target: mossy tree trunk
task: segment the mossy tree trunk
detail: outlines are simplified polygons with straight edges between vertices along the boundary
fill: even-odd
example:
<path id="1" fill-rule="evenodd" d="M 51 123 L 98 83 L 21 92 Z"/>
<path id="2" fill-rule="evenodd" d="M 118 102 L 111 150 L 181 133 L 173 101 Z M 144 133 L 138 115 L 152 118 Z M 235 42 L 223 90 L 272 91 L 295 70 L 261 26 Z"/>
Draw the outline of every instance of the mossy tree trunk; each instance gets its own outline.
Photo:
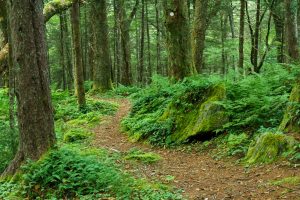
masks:
<path id="1" fill-rule="evenodd" d="M 294 5 L 297 5 L 295 0 L 284 0 L 285 8 L 286 30 L 286 36 L 287 52 L 289 57 L 288 60 L 291 63 L 299 63 L 299 51 L 298 47 L 297 24 L 297 9 L 294 8 Z M 299 76 L 297 82 L 292 91 L 289 100 L 289 104 L 287 108 L 282 121 L 279 127 L 280 130 L 287 132 L 300 132 L 300 124 L 299 122 L 300 118 L 299 114 L 300 106 L 300 78 Z"/>
<path id="2" fill-rule="evenodd" d="M 71 14 L 72 34 L 73 43 L 74 63 L 74 69 L 75 95 L 77 96 L 78 104 L 80 109 L 84 108 L 86 105 L 85 95 L 84 84 L 84 78 L 82 62 L 81 40 L 80 29 L 80 18 L 79 1 L 75 0 L 72 6 Z"/>
<path id="3" fill-rule="evenodd" d="M 165 0 L 164 3 L 165 23 L 167 34 L 167 43 L 168 53 L 169 65 L 171 72 L 170 76 L 176 80 L 180 80 L 190 75 L 194 74 L 195 70 L 191 63 L 191 47 L 190 32 L 188 18 L 188 9 L 186 1 L 178 0 Z"/>
<path id="4" fill-rule="evenodd" d="M 93 22 L 95 25 L 95 32 L 96 44 L 95 59 L 95 63 L 93 73 L 94 78 L 93 79 L 93 89 L 100 92 L 104 92 L 108 91 L 112 89 L 112 76 L 111 78 L 112 71 L 112 67 L 109 42 L 108 31 L 107 13 L 106 0 L 100 1 L 96 0 L 92 1 L 92 2 L 92 12 L 95 17 L 95 21 Z"/>
<path id="5" fill-rule="evenodd" d="M 43 0 L 30 0 L 26 1 L 20 0 L 8 1 L 11 37 L 13 64 L 16 69 L 17 87 L 18 117 L 20 137 L 18 151 L 14 159 L 4 173 L 4 175 L 14 174 L 25 160 L 30 159 L 37 160 L 50 148 L 55 144 L 54 123 L 49 84 L 49 77 L 44 26 L 43 7 Z"/>

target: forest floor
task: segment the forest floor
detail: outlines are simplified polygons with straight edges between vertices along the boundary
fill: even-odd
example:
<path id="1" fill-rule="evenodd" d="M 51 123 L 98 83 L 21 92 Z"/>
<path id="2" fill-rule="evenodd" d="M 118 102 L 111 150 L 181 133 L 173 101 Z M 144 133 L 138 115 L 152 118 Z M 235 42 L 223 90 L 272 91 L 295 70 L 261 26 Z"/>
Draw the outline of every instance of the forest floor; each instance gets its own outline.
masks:
<path id="1" fill-rule="evenodd" d="M 231 158 L 220 160 L 216 160 L 211 157 L 208 152 L 204 152 L 200 153 L 195 151 L 186 152 L 179 149 L 167 149 L 154 147 L 144 144 L 130 142 L 125 134 L 121 132 L 120 122 L 130 111 L 131 105 L 128 99 L 101 99 L 106 101 L 119 103 L 119 111 L 113 116 L 108 117 L 94 130 L 96 135 L 92 146 L 104 148 L 114 152 L 126 152 L 133 148 L 137 148 L 147 152 L 153 152 L 160 155 L 162 159 L 155 163 L 151 164 L 135 163 L 129 162 L 125 166 L 126 170 L 135 176 L 144 177 L 153 181 L 159 181 L 170 184 L 183 191 L 184 198 L 193 199 L 251 199 L 262 199 L 267 200 L 272 199 L 282 199 L 295 200 L 300 199 L 300 189 L 299 184 L 282 184 L 280 185 L 272 184 L 272 181 L 290 177 L 299 176 L 300 172 L 299 167 L 294 167 L 282 162 L 269 165 L 259 166 L 247 168 L 239 164 L 236 164 L 235 159 Z M 173 177 L 172 180 L 166 180 L 166 177 Z"/>

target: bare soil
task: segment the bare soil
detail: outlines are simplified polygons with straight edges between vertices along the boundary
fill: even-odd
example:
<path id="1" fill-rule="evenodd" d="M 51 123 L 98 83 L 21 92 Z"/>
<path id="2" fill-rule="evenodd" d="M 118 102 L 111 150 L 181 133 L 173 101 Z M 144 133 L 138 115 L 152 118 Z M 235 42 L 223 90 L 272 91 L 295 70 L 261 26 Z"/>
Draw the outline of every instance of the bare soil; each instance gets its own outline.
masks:
<path id="1" fill-rule="evenodd" d="M 294 185 L 275 186 L 269 183 L 273 180 L 279 180 L 286 177 L 300 176 L 300 168 L 291 166 L 283 162 L 267 165 L 248 168 L 238 164 L 232 159 L 218 161 L 212 158 L 209 153 L 187 152 L 183 151 L 153 147 L 145 144 L 130 142 L 125 134 L 121 132 L 120 123 L 122 119 L 129 113 L 131 106 L 130 102 L 126 99 L 101 99 L 107 101 L 114 102 L 119 104 L 119 110 L 114 116 L 108 117 L 95 129 L 96 136 L 92 146 L 106 148 L 111 151 L 125 152 L 132 148 L 139 148 L 145 151 L 150 151 L 159 154 L 163 159 L 153 164 L 146 164 L 140 163 L 136 164 L 128 163 L 126 170 L 135 175 L 155 181 L 165 182 L 183 190 L 183 195 L 188 199 L 198 200 L 203 199 L 256 199 L 271 200 L 282 199 L 295 200 L 300 199 L 300 185 Z M 167 180 L 167 177 L 174 177 L 174 180 Z"/>

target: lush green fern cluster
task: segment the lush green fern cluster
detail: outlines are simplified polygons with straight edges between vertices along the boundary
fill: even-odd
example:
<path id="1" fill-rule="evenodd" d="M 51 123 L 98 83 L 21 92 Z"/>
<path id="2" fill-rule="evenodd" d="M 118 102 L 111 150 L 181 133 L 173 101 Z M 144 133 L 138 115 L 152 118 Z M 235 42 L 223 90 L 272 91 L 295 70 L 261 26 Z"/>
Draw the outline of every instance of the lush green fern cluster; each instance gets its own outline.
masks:
<path id="1" fill-rule="evenodd" d="M 51 151 L 43 158 L 36 162 L 28 162 L 22 169 L 22 174 L 17 177 L 13 180 L 9 182 L 0 183 L 0 198 L 9 199 L 16 197 L 26 197 L 32 199 L 71 199 L 75 198 L 86 199 L 101 199 L 113 197 L 117 199 L 147 199 L 151 200 L 168 199 L 172 200 L 181 199 L 181 195 L 171 192 L 169 188 L 163 185 L 157 184 L 153 184 L 141 179 L 135 179 L 130 175 L 121 171 L 119 166 L 115 164 L 115 159 L 121 155 L 110 156 L 105 150 L 83 150 L 79 145 L 66 145 L 59 149 Z"/>

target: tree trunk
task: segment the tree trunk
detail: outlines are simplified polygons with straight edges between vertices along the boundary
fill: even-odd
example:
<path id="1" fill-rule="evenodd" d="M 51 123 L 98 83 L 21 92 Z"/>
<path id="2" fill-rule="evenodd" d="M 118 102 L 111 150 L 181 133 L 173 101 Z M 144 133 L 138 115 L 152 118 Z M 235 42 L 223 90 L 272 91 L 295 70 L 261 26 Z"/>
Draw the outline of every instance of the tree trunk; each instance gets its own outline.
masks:
<path id="1" fill-rule="evenodd" d="M 171 72 L 171 77 L 177 80 L 182 80 L 183 78 L 193 74 L 195 72 L 194 68 L 191 63 L 191 46 L 189 26 L 188 20 L 187 5 L 187 1 L 177 0 L 170 0 L 164 1 L 165 23 L 167 33 L 167 44 L 169 61 L 169 65 Z"/>
<path id="2" fill-rule="evenodd" d="M 49 80 L 45 36 L 43 10 L 43 0 L 30 0 L 26 1 L 18 0 L 8 1 L 11 36 L 13 60 L 14 66 L 16 67 L 17 89 L 16 93 L 18 105 L 18 117 L 20 137 L 19 148 L 17 153 L 14 159 L 4 173 L 4 175 L 14 174 L 18 169 L 22 162 L 28 159 L 37 160 L 55 144 L 54 123 L 49 84 Z"/>
<path id="3" fill-rule="evenodd" d="M 298 37 L 297 26 L 297 9 L 295 9 L 293 5 L 297 5 L 293 3 L 296 0 L 285 0 L 285 7 L 286 31 L 286 32 L 287 54 L 289 58 L 288 58 L 290 62 L 298 62 L 299 60 Z"/>
<path id="4" fill-rule="evenodd" d="M 158 1 L 156 0 L 155 0 L 155 4 L 156 20 L 156 29 L 157 27 L 156 34 L 156 68 L 157 74 L 163 75 L 163 70 L 161 64 L 162 66 L 161 61 L 161 54 L 160 56 L 161 52 L 160 39 L 160 24 L 159 20 L 160 14 L 158 5 Z"/>
<path id="5" fill-rule="evenodd" d="M 72 26 L 72 35 L 73 43 L 74 63 L 74 70 L 75 90 L 75 95 L 77 96 L 78 104 L 79 108 L 82 109 L 86 106 L 85 94 L 84 85 L 84 77 L 82 63 L 82 59 L 80 29 L 80 17 L 79 4 L 79 0 L 75 0 L 72 6 L 71 14 Z"/>
<path id="6" fill-rule="evenodd" d="M 146 23 L 147 39 L 147 45 L 148 59 L 147 76 L 146 84 L 147 83 L 149 84 L 151 82 L 152 74 L 151 56 L 151 50 L 150 46 L 151 42 L 150 34 L 149 23 L 149 17 L 148 6 L 148 2 L 146 0 Z"/>
<path id="7" fill-rule="evenodd" d="M 207 19 L 208 14 L 207 10 L 208 4 L 208 0 L 196 0 L 195 3 L 195 13 L 193 29 L 192 36 L 192 46 L 193 64 L 195 67 L 198 73 L 201 73 L 203 70 L 203 64 L 204 60 L 203 56 L 205 45 L 205 37 L 208 24 Z"/>
<path id="8" fill-rule="evenodd" d="M 138 63 L 139 63 L 138 72 L 138 84 L 143 85 L 144 85 L 144 56 L 145 32 L 145 5 L 144 0 L 142 0 L 142 4 L 141 21 L 141 29 L 140 47 L 140 51 Z"/>
<path id="9" fill-rule="evenodd" d="M 121 84 L 125 85 L 127 86 L 132 84 L 131 60 L 130 37 L 130 33 L 129 35 L 130 30 L 130 26 L 134 16 L 135 16 L 139 4 L 139 0 L 136 0 L 136 2 L 131 13 L 127 19 L 127 17 L 125 9 L 125 1 L 123 0 L 118 0 L 118 17 L 120 24 L 119 23 L 120 29 L 121 48 L 122 54 L 123 62 L 121 65 L 121 76 L 120 80 Z"/>
<path id="10" fill-rule="evenodd" d="M 59 16 L 60 20 L 60 57 L 60 64 L 62 68 L 62 78 L 63 86 L 63 90 L 66 90 L 67 86 L 67 78 L 66 74 L 65 59 L 65 40 L 63 20 L 63 15 L 62 12 Z"/>
<path id="11" fill-rule="evenodd" d="M 238 65 L 240 69 L 243 69 L 244 67 L 244 33 L 245 17 L 245 4 L 246 4 L 245 0 L 240 0 L 240 20 L 239 37 L 239 63 Z"/>
<path id="12" fill-rule="evenodd" d="M 290 63 L 299 63 L 299 52 L 298 48 L 297 27 L 297 12 L 292 5 L 294 0 L 285 0 L 285 8 L 286 30 L 286 35 L 287 49 Z M 287 108 L 285 112 L 285 114 L 281 123 L 279 127 L 279 130 L 287 132 L 299 132 L 300 130 L 300 126 L 299 122 L 300 118 L 298 113 L 300 100 L 300 78 L 299 76 L 297 82 L 292 91 L 290 95 L 289 102 L 290 103 Z"/>
<path id="13" fill-rule="evenodd" d="M 106 4 L 106 0 L 100 1 L 96 0 L 92 2 L 92 12 L 95 17 L 95 30 L 96 46 L 97 48 L 95 52 L 95 59 L 96 61 L 94 71 L 93 85 L 93 89 L 100 92 L 104 92 L 108 91 L 112 89 L 112 82 L 111 75 L 112 65 L 110 55 L 110 50 L 108 32 L 107 11 Z"/>

